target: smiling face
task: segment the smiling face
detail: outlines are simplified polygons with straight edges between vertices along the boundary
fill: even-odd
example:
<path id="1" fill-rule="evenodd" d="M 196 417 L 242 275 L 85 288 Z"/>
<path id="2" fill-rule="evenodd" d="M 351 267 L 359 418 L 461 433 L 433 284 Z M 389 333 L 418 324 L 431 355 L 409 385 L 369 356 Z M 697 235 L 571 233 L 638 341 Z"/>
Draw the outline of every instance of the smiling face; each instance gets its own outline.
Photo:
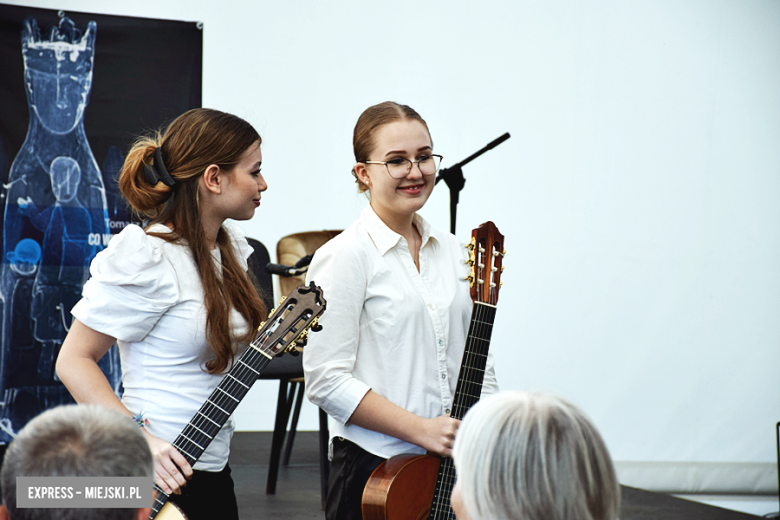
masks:
<path id="1" fill-rule="evenodd" d="M 262 157 L 260 144 L 257 140 L 244 152 L 236 165 L 223 175 L 222 197 L 220 199 L 220 204 L 222 208 L 222 217 L 238 220 L 247 220 L 253 217 L 256 208 L 260 206 L 261 193 L 267 189 L 267 185 L 260 171 Z"/>
<path id="2" fill-rule="evenodd" d="M 394 229 L 399 225 L 402 227 L 411 221 L 413 214 L 424 206 L 434 187 L 435 175 L 422 175 L 416 162 L 405 177 L 397 179 L 391 177 L 386 166 L 382 164 L 372 164 L 358 163 L 355 168 L 355 172 L 360 181 L 369 186 L 371 206 L 380 218 L 390 227 Z M 432 143 L 430 135 L 424 125 L 420 121 L 407 119 L 389 123 L 378 128 L 375 133 L 373 150 L 367 160 L 381 162 L 392 161 L 399 158 L 417 161 L 422 157 L 432 153 Z"/>

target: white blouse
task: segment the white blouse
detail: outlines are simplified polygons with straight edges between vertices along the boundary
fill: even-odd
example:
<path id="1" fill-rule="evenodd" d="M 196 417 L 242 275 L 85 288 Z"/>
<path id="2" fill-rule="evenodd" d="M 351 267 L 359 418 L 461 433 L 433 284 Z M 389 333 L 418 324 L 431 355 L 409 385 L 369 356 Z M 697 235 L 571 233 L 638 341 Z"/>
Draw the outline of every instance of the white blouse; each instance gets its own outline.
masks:
<path id="1" fill-rule="evenodd" d="M 72 310 L 73 316 L 92 329 L 116 338 L 120 355 L 124 391 L 122 402 L 134 414 L 142 414 L 149 422 L 147 428 L 150 433 L 172 443 L 223 378 L 221 374 L 208 374 L 204 364 L 214 357 L 206 342 L 206 315 L 202 285 L 188 245 L 171 243 L 146 234 L 140 226 L 130 225 L 110 240 L 108 247 L 95 257 L 90 268 L 91 277 L 84 286 L 83 297 Z M 227 463 L 234 422 L 231 416 L 193 468 L 208 471 L 221 471 Z M 246 260 L 253 251 L 239 228 L 226 222 L 224 226 L 231 235 L 239 263 L 246 269 Z M 237 311 L 233 310 L 231 316 L 232 329 L 240 334 L 248 324 Z M 171 232 L 165 225 L 155 225 L 148 230 L 159 233 Z M 216 262 L 221 265 L 220 250 L 212 251 Z"/>
<path id="2" fill-rule="evenodd" d="M 435 230 L 417 214 L 414 222 L 422 236 L 418 272 L 404 238 L 385 225 L 369 205 L 357 221 L 317 251 L 306 277 L 322 287 L 328 308 L 319 320 L 324 330 L 310 335 L 303 356 L 307 395 L 312 402 L 325 410 L 331 418 L 330 436 L 347 438 L 373 454 L 386 458 L 403 453 L 425 453 L 424 449 L 396 438 L 346 423 L 366 393 L 370 389 L 405 409 L 425 418 L 433 418 L 450 412 L 466 341 L 472 308 L 468 282 L 462 280 L 468 273 L 465 250 L 453 235 Z M 498 392 L 492 356 L 488 356 L 482 395 Z"/>

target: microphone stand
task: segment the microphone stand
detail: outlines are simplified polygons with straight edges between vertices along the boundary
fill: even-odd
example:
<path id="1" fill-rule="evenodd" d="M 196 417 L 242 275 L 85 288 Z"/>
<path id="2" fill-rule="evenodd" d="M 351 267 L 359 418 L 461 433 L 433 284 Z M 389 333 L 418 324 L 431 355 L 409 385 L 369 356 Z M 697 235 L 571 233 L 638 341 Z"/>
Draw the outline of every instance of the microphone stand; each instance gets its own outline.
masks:
<path id="1" fill-rule="evenodd" d="M 465 184 L 465 179 L 461 168 L 474 159 L 510 138 L 510 134 L 507 132 L 467 158 L 452 166 L 441 170 L 434 183 L 436 184 L 443 179 L 450 191 L 450 199 L 451 233 L 455 234 L 457 210 L 457 205 L 459 201 L 459 193 L 463 188 Z"/>

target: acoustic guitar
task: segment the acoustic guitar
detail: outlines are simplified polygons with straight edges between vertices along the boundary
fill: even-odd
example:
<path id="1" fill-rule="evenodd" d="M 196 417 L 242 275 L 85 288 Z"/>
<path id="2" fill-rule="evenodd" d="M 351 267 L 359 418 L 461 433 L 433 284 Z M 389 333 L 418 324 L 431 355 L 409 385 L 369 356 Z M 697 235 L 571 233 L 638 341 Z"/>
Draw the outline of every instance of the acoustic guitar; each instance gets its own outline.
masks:
<path id="1" fill-rule="evenodd" d="M 452 459 L 433 455 L 403 454 L 391 458 L 384 462 L 373 472 L 366 485 L 362 499 L 362 512 L 364 520 L 435 520 L 456 518 L 450 504 L 450 496 L 456 480 L 455 470 Z M 471 296 L 474 303 L 466 344 L 453 402 L 451 417 L 461 420 L 474 403 L 480 398 L 498 296 L 501 285 L 502 260 L 505 253 L 503 246 L 504 238 L 492 222 L 487 222 L 472 231 L 472 238 L 468 247 L 471 272 L 468 278 L 471 288 Z"/>
<path id="2" fill-rule="evenodd" d="M 310 328 L 314 332 L 322 329 L 317 321 L 327 306 L 321 289 L 311 282 L 309 286 L 302 285 L 294 289 L 270 314 L 268 319 L 259 327 L 257 335 L 209 397 L 172 444 L 192 466 L 196 462 L 225 423 L 274 356 L 286 352 L 295 352 L 295 342 L 305 340 Z M 177 506 L 168 501 L 169 495 L 155 484 L 155 498 L 149 520 L 180 520 L 185 518 Z"/>

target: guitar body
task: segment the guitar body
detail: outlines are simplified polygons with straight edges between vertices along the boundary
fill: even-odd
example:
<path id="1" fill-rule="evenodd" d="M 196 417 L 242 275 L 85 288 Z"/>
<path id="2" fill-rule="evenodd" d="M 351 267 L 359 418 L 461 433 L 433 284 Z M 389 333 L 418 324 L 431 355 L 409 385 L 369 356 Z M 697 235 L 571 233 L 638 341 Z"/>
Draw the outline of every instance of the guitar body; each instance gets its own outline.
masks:
<path id="1" fill-rule="evenodd" d="M 439 520 L 455 518 L 450 503 L 450 495 L 455 482 L 456 474 L 452 459 L 429 455 L 403 454 L 391 458 L 381 464 L 371 475 L 364 489 L 362 500 L 362 511 L 364 520 Z M 456 390 L 453 399 L 451 417 L 460 420 L 481 395 L 483 381 L 499 290 L 501 286 L 500 278 L 503 267 L 503 237 L 492 222 L 487 222 L 472 231 L 472 241 L 467 247 L 470 252 L 469 257 L 471 294 L 474 306 Z"/>
<path id="2" fill-rule="evenodd" d="M 187 520 L 187 518 L 183 511 L 175 504 L 169 501 L 167 501 L 155 518 L 157 520 Z"/>
<path id="3" fill-rule="evenodd" d="M 364 491 L 362 503 L 363 520 L 424 520 L 428 518 L 441 458 L 433 455 L 404 454 L 390 458 L 379 466 L 372 474 Z"/>
<path id="4" fill-rule="evenodd" d="M 176 504 L 169 501 L 166 498 L 165 502 L 156 515 L 154 520 L 188 520 L 184 512 Z M 156 487 L 153 492 L 154 494 L 155 500 L 162 498 Z"/>

